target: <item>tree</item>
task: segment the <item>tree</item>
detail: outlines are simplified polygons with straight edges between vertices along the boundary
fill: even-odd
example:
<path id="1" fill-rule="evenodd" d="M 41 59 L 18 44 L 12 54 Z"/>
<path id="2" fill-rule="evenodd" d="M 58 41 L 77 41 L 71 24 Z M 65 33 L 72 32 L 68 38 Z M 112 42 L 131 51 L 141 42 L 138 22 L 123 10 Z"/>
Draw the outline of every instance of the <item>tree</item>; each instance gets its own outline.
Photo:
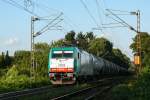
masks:
<path id="1" fill-rule="evenodd" d="M 31 55 L 30 51 L 27 51 L 22 50 L 18 51 L 15 51 L 14 56 L 14 63 L 15 63 L 17 67 L 22 68 L 29 68 L 31 65 L 30 60 L 31 62 Z"/>
<path id="2" fill-rule="evenodd" d="M 35 45 L 35 58 L 36 66 L 37 70 L 36 68 L 36 73 L 42 76 L 47 76 L 47 70 L 48 72 L 47 68 L 48 64 L 48 59 L 50 48 L 50 46 L 46 43 L 38 43 L 36 44 Z"/>
<path id="3" fill-rule="evenodd" d="M 31 61 L 31 52 L 29 51 L 21 50 L 19 51 L 15 51 L 14 56 L 14 63 L 16 67 L 19 72 L 19 75 L 25 75 L 30 76 Z"/>
<path id="4" fill-rule="evenodd" d="M 65 41 L 64 43 L 65 40 L 64 39 L 60 39 L 60 40 L 52 42 L 50 45 L 50 48 L 55 47 L 59 47 L 65 45 Z"/>
<path id="5" fill-rule="evenodd" d="M 121 67 L 128 68 L 130 65 L 130 59 L 125 55 L 120 51 L 122 50 L 117 49 L 113 49 L 113 44 L 108 40 L 104 38 L 97 38 L 95 39 L 94 39 L 90 42 L 88 50 L 89 50 L 89 52 L 99 57 L 101 57 L 120 66 Z"/>
<path id="6" fill-rule="evenodd" d="M 2 56 L 0 54 L 0 69 L 2 66 Z"/>
<path id="7" fill-rule="evenodd" d="M 10 58 L 8 50 L 7 51 L 5 57 L 5 66 L 7 66 L 11 65 L 11 58 Z"/>
<path id="8" fill-rule="evenodd" d="M 129 68 L 131 63 L 130 64 L 130 59 L 124 54 L 122 53 L 120 49 L 113 49 L 113 52 L 114 58 L 112 59 L 114 63 L 115 63 L 121 66 L 122 67 L 129 69 L 127 68 Z"/>
<path id="9" fill-rule="evenodd" d="M 150 51 L 149 43 L 150 35 L 149 34 L 145 32 L 141 32 L 140 34 L 141 38 L 141 47 L 142 51 L 146 52 L 146 53 Z M 133 38 L 133 42 L 130 46 L 130 47 L 133 51 L 134 53 L 137 52 L 137 45 L 136 47 L 137 43 L 137 35 Z"/>
<path id="10" fill-rule="evenodd" d="M 67 44 L 75 44 L 75 37 L 76 33 L 73 31 L 68 32 L 65 36 L 65 40 L 69 43 Z"/>
<path id="11" fill-rule="evenodd" d="M 76 40 L 78 42 L 77 46 L 80 48 L 85 49 L 83 50 L 87 50 L 88 46 L 88 42 L 86 36 L 87 35 L 85 35 L 81 32 L 80 31 L 77 35 Z"/>
<path id="12" fill-rule="evenodd" d="M 104 38 L 97 38 L 93 40 L 89 43 L 89 46 L 88 51 L 93 54 L 100 57 L 104 55 L 105 54 L 111 53 L 112 51 L 113 44 L 111 42 Z"/>
<path id="13" fill-rule="evenodd" d="M 149 47 L 150 39 L 150 35 L 146 32 L 142 32 L 140 33 L 141 39 L 141 49 L 142 53 L 141 51 L 142 55 L 142 65 L 145 66 L 149 66 L 150 68 L 150 58 L 149 60 L 150 56 L 150 45 Z M 130 47 L 134 53 L 137 52 L 137 47 L 136 49 L 137 40 L 136 42 L 137 38 L 137 34 L 133 39 L 133 42 L 130 46 Z"/>
<path id="14" fill-rule="evenodd" d="M 89 42 L 94 39 L 97 37 L 95 37 L 93 32 L 87 32 L 86 35 L 86 37 L 88 41 Z"/>
<path id="15" fill-rule="evenodd" d="M 0 67 L 4 67 L 5 65 L 5 61 L 4 52 L 2 52 L 2 55 L 0 57 Z"/>

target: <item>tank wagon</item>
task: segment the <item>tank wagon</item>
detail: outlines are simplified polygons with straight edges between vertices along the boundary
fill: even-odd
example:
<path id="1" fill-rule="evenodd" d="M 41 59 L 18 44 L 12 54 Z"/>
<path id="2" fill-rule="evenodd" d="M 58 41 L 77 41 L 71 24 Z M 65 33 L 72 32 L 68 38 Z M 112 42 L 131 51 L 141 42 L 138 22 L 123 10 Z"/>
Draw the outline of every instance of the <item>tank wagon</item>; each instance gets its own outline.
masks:
<path id="1" fill-rule="evenodd" d="M 111 75 L 117 75 L 124 74 L 128 73 L 128 70 L 117 65 L 113 63 L 103 59 L 104 58 L 97 57 L 87 52 L 76 47 L 60 47 L 56 48 L 51 48 L 50 52 L 49 53 L 49 58 L 48 71 L 50 80 L 52 83 L 53 84 L 73 84 L 77 81 L 83 79 L 98 78 L 96 77 Z"/>

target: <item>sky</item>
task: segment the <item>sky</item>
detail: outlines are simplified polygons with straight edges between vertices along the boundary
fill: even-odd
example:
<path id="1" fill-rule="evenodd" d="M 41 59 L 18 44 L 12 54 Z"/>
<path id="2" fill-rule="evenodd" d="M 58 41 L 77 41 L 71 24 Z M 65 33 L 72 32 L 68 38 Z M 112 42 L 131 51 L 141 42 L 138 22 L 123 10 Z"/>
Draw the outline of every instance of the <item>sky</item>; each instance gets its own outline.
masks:
<path id="1" fill-rule="evenodd" d="M 53 41 L 55 41 L 64 37 L 66 33 L 72 30 L 76 32 L 90 32 L 90 31 L 94 32 L 97 37 L 105 37 L 113 43 L 114 47 L 122 50 L 122 52 L 132 59 L 133 55 L 132 50 L 128 47 L 132 42 L 132 38 L 137 34 L 126 27 L 110 28 L 102 28 L 110 26 L 103 24 L 115 23 L 117 22 L 110 18 L 114 17 L 108 13 L 105 9 L 112 9 L 113 13 L 118 14 L 124 14 L 122 15 L 117 15 L 125 21 L 130 25 L 136 28 L 136 15 L 130 15 L 130 12 L 140 10 L 141 14 L 141 31 L 150 33 L 150 29 L 148 24 L 150 23 L 150 15 L 149 10 L 150 0 L 6 0 L 0 0 L 0 23 L 1 21 L 0 28 L 0 52 L 5 52 L 8 50 L 12 56 L 16 50 L 30 50 L 31 45 L 31 16 L 36 16 L 24 10 L 24 8 L 27 9 L 37 15 L 41 20 L 40 20 L 35 22 L 35 32 L 39 31 L 53 19 L 55 19 L 62 11 L 63 15 L 54 22 L 57 23 L 59 19 L 64 19 L 55 26 L 61 26 L 59 31 L 58 28 L 54 27 L 35 38 L 35 42 L 47 42 L 49 45 Z M 10 1 L 15 1 L 12 6 L 10 3 L 9 5 Z M 120 24 L 115 24 L 118 26 L 123 26 Z M 97 28 L 103 30 L 96 30 Z M 30 1 L 26 3 L 25 1 Z M 46 20 L 42 20 L 43 19 L 48 19 Z"/>

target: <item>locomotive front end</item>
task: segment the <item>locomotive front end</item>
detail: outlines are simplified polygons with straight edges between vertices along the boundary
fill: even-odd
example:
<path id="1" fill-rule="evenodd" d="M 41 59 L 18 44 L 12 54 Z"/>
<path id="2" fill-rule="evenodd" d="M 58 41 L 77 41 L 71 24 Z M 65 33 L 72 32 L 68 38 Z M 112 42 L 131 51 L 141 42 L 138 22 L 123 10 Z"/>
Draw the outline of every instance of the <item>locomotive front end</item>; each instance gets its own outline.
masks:
<path id="1" fill-rule="evenodd" d="M 49 77 L 53 85 L 54 84 L 71 84 L 75 83 L 75 79 L 76 81 L 74 74 L 74 51 L 72 50 L 56 49 L 58 50 L 52 49 L 50 54 L 49 65 Z"/>

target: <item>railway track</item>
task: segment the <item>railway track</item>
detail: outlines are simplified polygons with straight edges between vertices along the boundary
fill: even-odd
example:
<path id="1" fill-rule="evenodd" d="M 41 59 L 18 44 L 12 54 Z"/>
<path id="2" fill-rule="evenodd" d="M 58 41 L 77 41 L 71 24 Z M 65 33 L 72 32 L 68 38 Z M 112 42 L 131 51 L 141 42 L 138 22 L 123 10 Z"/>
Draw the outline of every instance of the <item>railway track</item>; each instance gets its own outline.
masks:
<path id="1" fill-rule="evenodd" d="M 39 87 L 41 88 L 28 89 L 20 91 L 9 92 L 7 93 L 0 94 L 0 100 L 23 100 L 21 99 L 28 100 L 28 99 L 32 100 L 32 97 L 37 96 L 41 96 L 41 94 L 44 94 L 51 93 L 52 96 L 54 92 L 54 95 L 56 91 L 61 91 L 59 90 L 63 91 L 64 89 L 68 89 L 69 88 L 70 89 L 74 87 L 75 89 L 75 86 L 73 85 L 68 85 L 70 86 L 66 85 L 48 85 L 50 86 Z M 38 98 L 38 100 L 42 100 L 40 99 Z M 45 98 L 43 99 L 45 100 Z"/>
<path id="2" fill-rule="evenodd" d="M 112 82 L 115 83 L 113 79 L 114 78 L 107 78 L 109 79 L 105 79 L 97 81 L 93 83 L 91 83 L 92 85 L 86 88 L 79 90 L 66 94 L 53 98 L 50 99 L 53 100 L 90 100 L 92 99 L 99 94 L 103 93 L 104 92 L 108 91 L 112 88 L 114 84 L 112 84 Z"/>
<path id="3" fill-rule="evenodd" d="M 96 97 L 104 94 L 107 93 L 109 90 L 112 89 L 112 87 L 114 86 L 114 84 L 108 86 L 100 87 L 100 88 L 95 90 L 96 91 L 91 94 L 92 94 L 86 97 L 85 98 L 84 100 L 92 100 L 95 99 Z M 98 100 L 103 100 L 104 97 L 103 98 L 98 98 Z M 97 100 L 97 99 L 96 99 Z"/>
<path id="4" fill-rule="evenodd" d="M 65 86 L 67 85 L 59 86 L 55 86 L 55 87 L 52 85 L 47 86 L 38 88 L 30 89 L 28 89 L 21 91 L 10 92 L 6 93 L 0 94 L 0 100 L 20 100 L 25 97 L 26 99 L 23 100 L 28 100 L 30 98 L 31 98 L 30 100 L 32 100 L 32 95 L 33 96 L 38 96 L 40 97 L 41 94 L 45 94 L 49 93 L 51 94 L 51 98 L 47 97 L 49 98 L 46 97 L 46 99 L 44 97 L 44 100 L 51 99 L 54 100 L 63 100 L 61 99 L 66 100 L 71 99 L 78 100 L 73 98 L 75 97 L 79 97 L 81 96 L 85 98 L 83 99 L 89 100 L 95 96 L 99 94 L 101 94 L 101 92 L 109 90 L 111 87 L 111 85 L 109 85 L 113 82 L 113 78 L 106 78 L 108 79 L 104 79 L 96 81 L 86 83 L 87 85 L 88 83 L 88 85 L 82 88 L 76 89 L 75 88 L 76 86 L 75 85 L 67 86 L 69 85 Z M 53 96 L 56 92 L 57 91 L 61 91 L 59 90 L 63 91 L 63 89 L 67 89 L 68 91 L 68 92 L 61 92 L 61 93 L 54 96 Z M 116 78 L 115 80 L 118 80 L 119 78 L 118 79 Z M 80 84 L 78 85 L 82 85 L 84 84 Z M 41 99 L 37 99 L 39 100 Z M 69 91 L 70 90 L 70 93 Z M 63 94 L 65 95 L 62 95 Z M 29 98 L 26 98 L 27 97 Z"/>
<path id="5" fill-rule="evenodd" d="M 11 100 L 16 99 L 23 96 L 33 95 L 43 92 L 45 92 L 53 86 L 51 85 L 47 86 L 41 87 L 40 88 L 28 89 L 20 91 L 11 92 L 0 94 L 0 100 Z"/>

